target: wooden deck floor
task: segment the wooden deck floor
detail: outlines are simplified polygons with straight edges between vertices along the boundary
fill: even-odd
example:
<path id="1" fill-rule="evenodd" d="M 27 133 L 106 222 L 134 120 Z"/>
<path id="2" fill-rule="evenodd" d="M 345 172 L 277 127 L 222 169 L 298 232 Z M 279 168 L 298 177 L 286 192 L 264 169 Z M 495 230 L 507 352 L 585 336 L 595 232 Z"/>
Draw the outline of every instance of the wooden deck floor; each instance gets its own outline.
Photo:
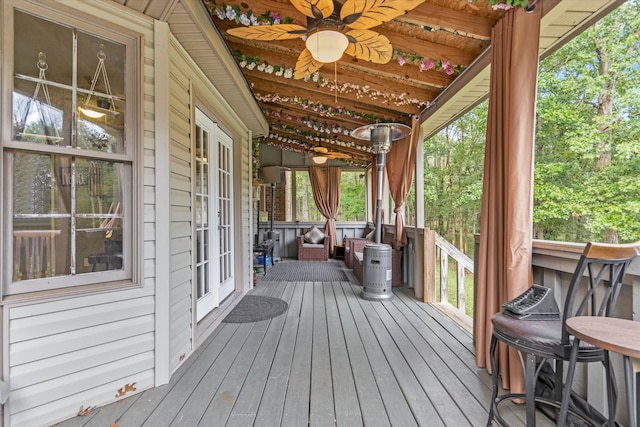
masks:
<path id="1" fill-rule="evenodd" d="M 289 303 L 288 313 L 272 319 L 253 323 L 233 324 L 223 323 L 173 376 L 170 384 L 146 391 L 95 411 L 92 415 L 74 418 L 59 426 L 137 426 L 347 426 L 486 426 L 491 390 L 491 379 L 485 370 L 476 367 L 471 336 L 430 305 L 416 301 L 409 290 L 394 288 L 395 298 L 389 302 L 368 302 L 358 297 L 361 288 L 353 282 L 262 282 L 252 293 L 279 297 Z M 508 403 L 501 412 L 514 427 L 524 425 L 524 408 Z M 538 425 L 552 425 L 543 415 Z"/>

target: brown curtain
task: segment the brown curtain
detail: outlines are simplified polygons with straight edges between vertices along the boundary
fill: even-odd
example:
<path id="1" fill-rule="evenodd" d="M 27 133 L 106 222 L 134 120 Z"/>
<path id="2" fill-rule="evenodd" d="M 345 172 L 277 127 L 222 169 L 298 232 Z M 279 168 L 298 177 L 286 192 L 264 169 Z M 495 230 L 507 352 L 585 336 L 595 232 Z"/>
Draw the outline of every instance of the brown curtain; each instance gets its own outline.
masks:
<path id="1" fill-rule="evenodd" d="M 534 127 L 541 7 L 536 7 L 530 14 L 523 9 L 510 10 L 494 28 L 492 36 L 492 57 L 487 134 L 485 154 L 481 229 L 479 253 L 477 295 L 474 317 L 474 331 L 477 365 L 486 367 L 489 357 L 489 346 L 492 332 L 491 317 L 501 309 L 501 304 L 517 296 L 529 287 L 531 279 L 531 250 L 532 228 Z M 523 392 L 523 376 L 521 366 L 516 352 L 500 344 L 496 352 L 498 367 L 504 387 L 516 392 Z"/>
<path id="2" fill-rule="evenodd" d="M 407 237 L 404 228 L 404 218 L 402 212 L 403 205 L 410 190 L 415 168 L 415 164 L 416 150 L 418 145 L 419 131 L 419 118 L 414 115 L 412 123 L 412 130 L 411 135 L 403 139 L 393 143 L 387 156 L 386 169 L 391 195 L 394 202 L 395 224 L 395 235 L 393 245 L 394 248 L 400 248 L 408 243 Z"/>
<path id="3" fill-rule="evenodd" d="M 325 230 L 329 238 L 329 243 L 330 253 L 333 253 L 337 238 L 336 227 L 335 223 L 340 201 L 340 179 L 341 169 L 337 167 L 316 167 L 314 166 L 309 169 L 310 180 L 316 205 L 320 212 L 327 220 Z"/>

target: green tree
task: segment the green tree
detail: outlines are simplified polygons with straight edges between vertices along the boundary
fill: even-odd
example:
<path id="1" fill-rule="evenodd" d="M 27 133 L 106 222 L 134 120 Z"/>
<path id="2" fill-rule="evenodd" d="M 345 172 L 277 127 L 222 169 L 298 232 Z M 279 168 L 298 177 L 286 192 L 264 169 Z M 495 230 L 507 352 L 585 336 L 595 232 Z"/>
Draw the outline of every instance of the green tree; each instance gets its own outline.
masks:
<path id="1" fill-rule="evenodd" d="M 481 200 L 484 148 L 487 114 L 487 103 L 485 102 L 424 143 L 425 173 L 425 190 L 424 195 L 426 226 L 445 236 L 460 248 L 468 253 L 473 241 L 473 234 L 479 231 L 479 221 Z"/>
<path id="2" fill-rule="evenodd" d="M 615 243 L 621 240 L 628 241 L 640 238 L 640 228 L 637 219 L 640 215 L 640 188 L 638 184 L 640 145 L 640 119 L 639 115 L 640 83 L 639 44 L 640 12 L 637 0 L 630 0 L 540 64 L 536 144 L 535 193 L 534 224 L 536 236 L 540 238 L 577 241 L 596 240 Z"/>
<path id="3" fill-rule="evenodd" d="M 338 220 L 343 221 L 365 221 L 365 171 L 361 170 L 357 171 L 342 170 L 341 174 L 340 183 L 341 190 L 340 195 L 340 204 L 338 212 Z"/>

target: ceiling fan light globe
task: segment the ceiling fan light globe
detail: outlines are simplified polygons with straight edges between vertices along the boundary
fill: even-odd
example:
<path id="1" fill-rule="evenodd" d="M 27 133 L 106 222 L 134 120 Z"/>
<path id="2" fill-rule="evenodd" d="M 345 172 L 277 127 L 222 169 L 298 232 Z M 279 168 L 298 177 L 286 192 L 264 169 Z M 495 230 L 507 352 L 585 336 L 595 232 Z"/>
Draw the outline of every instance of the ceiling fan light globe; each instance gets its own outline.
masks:
<path id="1" fill-rule="evenodd" d="M 319 165 L 324 164 L 327 162 L 327 157 L 321 156 L 314 156 L 312 159 L 314 163 L 315 164 Z"/>
<path id="2" fill-rule="evenodd" d="M 331 30 L 321 30 L 309 36 L 306 41 L 306 46 L 315 60 L 320 62 L 327 63 L 336 62 L 341 58 L 349 43 L 348 38 L 342 32 Z"/>

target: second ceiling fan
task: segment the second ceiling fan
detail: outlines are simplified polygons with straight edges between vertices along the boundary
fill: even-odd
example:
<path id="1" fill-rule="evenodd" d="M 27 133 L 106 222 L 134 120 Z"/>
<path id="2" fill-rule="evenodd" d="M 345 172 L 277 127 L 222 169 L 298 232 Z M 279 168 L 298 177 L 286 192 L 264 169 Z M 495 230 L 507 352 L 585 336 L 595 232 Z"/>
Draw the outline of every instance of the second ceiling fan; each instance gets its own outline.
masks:
<path id="1" fill-rule="evenodd" d="M 329 159 L 337 159 L 348 160 L 353 158 L 348 154 L 344 153 L 335 151 L 331 151 L 327 148 L 322 146 L 315 146 L 312 151 L 312 159 L 315 164 L 324 164 Z"/>

